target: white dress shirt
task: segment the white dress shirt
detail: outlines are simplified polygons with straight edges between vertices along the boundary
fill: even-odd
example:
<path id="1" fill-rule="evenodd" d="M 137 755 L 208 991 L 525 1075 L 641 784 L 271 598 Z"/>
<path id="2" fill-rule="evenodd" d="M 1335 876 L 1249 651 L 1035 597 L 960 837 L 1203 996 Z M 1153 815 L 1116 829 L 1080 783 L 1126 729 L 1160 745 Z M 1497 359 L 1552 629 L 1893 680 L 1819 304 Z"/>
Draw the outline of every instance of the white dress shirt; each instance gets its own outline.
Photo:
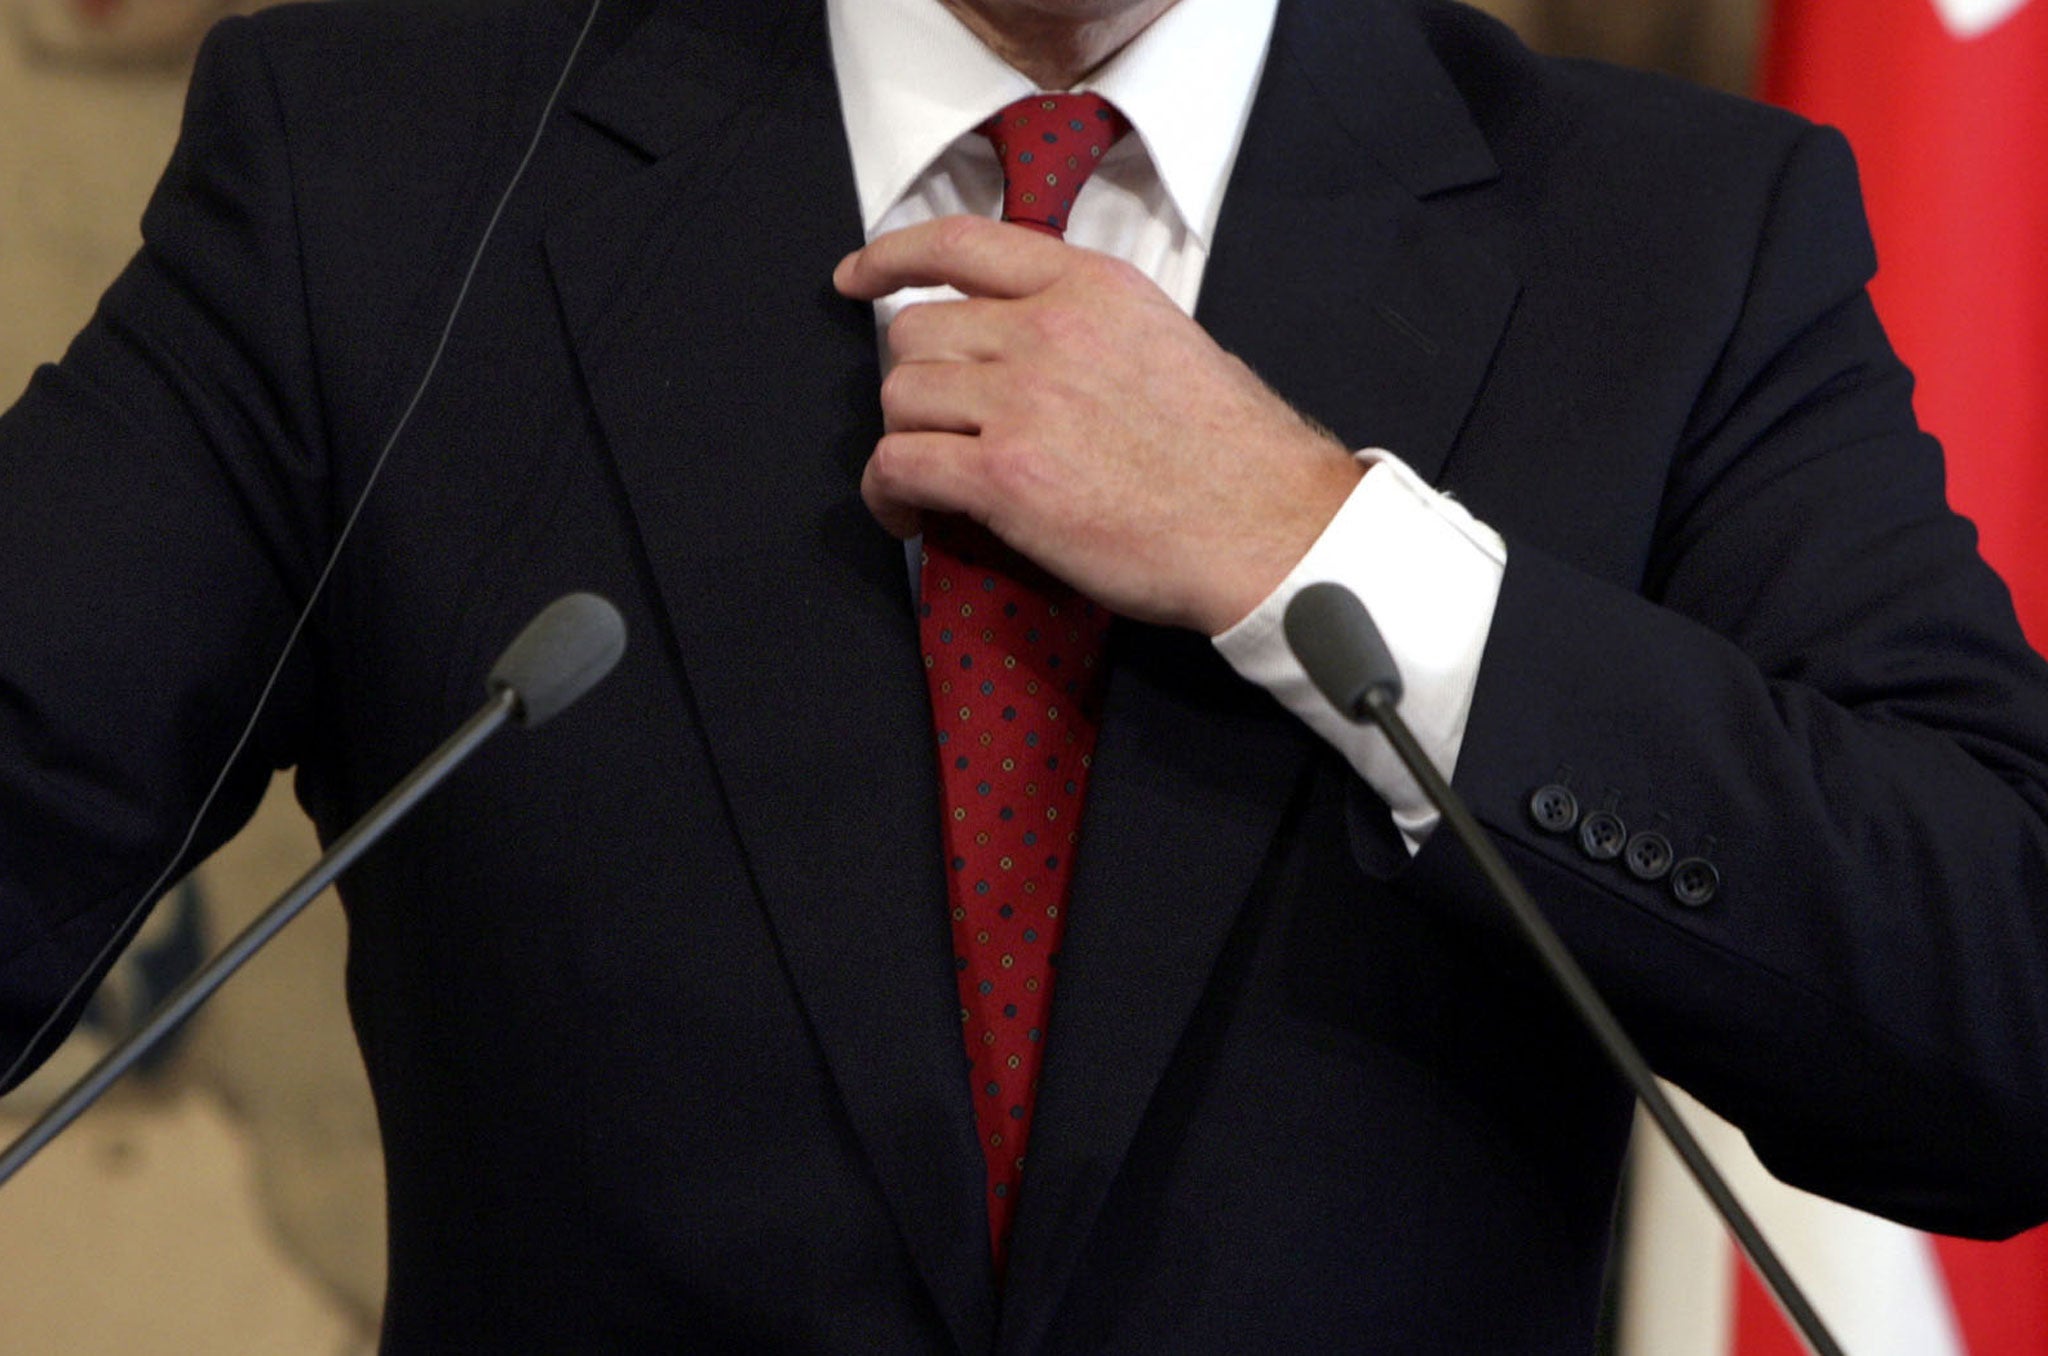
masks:
<path id="1" fill-rule="evenodd" d="M 1404 715 L 1447 774 L 1455 765 L 1506 560 L 1501 537 L 1422 481 L 1386 450 L 1359 452 L 1370 470 L 1305 558 L 1262 604 L 1214 643 L 1239 674 L 1260 684 L 1338 749 L 1388 804 L 1412 851 L 1427 836 L 1438 818 L 1380 734 L 1345 722 L 1314 689 L 1285 643 L 1280 624 L 1287 602 L 1309 583 L 1333 579 L 1351 588 L 1370 608 L 1405 679 Z M 1070 213 L 1067 242 L 1118 256 L 1145 271 L 1185 312 L 1193 313 L 1224 195 L 1269 44 L 1277 0 L 1181 0 L 1079 85 L 1114 102 L 1135 129 L 1105 156 Z M 867 238 L 950 214 L 1000 215 L 1003 182 L 995 151 L 973 129 L 1006 104 L 1038 91 L 1031 79 L 1004 63 L 936 0 L 827 0 L 828 20 L 843 114 Z M 875 304 L 887 364 L 887 325 L 907 305 L 958 296 L 950 289 L 907 289 Z"/>

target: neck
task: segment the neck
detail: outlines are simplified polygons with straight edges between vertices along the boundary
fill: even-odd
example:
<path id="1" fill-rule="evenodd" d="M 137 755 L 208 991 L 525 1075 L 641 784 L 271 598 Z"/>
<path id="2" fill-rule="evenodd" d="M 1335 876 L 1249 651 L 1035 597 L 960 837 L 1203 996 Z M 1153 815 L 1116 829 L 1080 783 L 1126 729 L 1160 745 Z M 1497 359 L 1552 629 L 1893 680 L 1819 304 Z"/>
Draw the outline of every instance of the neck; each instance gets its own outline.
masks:
<path id="1" fill-rule="evenodd" d="M 1123 48 L 1177 0 L 940 0 L 941 4 L 1003 60 L 1045 90 L 1067 90 Z"/>

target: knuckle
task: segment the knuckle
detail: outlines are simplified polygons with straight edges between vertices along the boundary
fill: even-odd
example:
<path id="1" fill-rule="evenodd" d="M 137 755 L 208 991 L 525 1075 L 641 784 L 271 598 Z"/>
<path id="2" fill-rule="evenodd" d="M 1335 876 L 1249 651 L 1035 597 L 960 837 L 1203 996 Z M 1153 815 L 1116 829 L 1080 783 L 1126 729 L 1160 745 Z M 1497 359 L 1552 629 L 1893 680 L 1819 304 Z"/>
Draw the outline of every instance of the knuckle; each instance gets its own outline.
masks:
<path id="1" fill-rule="evenodd" d="M 909 442 L 903 435 L 891 433 L 879 440 L 863 474 L 863 490 L 867 497 L 885 502 L 901 502 L 905 497 L 905 492 L 911 481 Z"/>
<path id="2" fill-rule="evenodd" d="M 1091 268 L 1100 275 L 1100 283 L 1120 291 L 1138 291 L 1149 287 L 1149 279 L 1139 268 L 1124 259 L 1109 255 L 1098 254 L 1091 256 Z"/>
<path id="3" fill-rule="evenodd" d="M 885 410 L 898 409 L 911 398 L 916 383 L 915 364 L 899 363 L 884 377 L 881 388 L 881 400 Z"/>
<path id="4" fill-rule="evenodd" d="M 1002 502 L 1014 501 L 1035 479 L 1035 461 L 1032 447 L 1027 439 L 1007 431 L 995 436 L 983 435 L 979 444 L 978 471 L 994 497 Z"/>
<path id="5" fill-rule="evenodd" d="M 885 483 L 898 473 L 903 453 L 901 434 L 888 433 L 878 440 L 868 462 L 865 473 L 868 478 Z"/>
<path id="6" fill-rule="evenodd" d="M 1046 414 L 1063 398 L 1064 386 L 1060 381 L 1034 363 L 1025 362 L 1013 365 L 1007 373 L 999 397 L 1012 422 Z"/>
<path id="7" fill-rule="evenodd" d="M 929 303 L 908 305 L 898 313 L 888 326 L 888 339 L 891 350 L 899 355 L 916 351 L 921 339 L 930 332 Z"/>
<path id="8" fill-rule="evenodd" d="M 970 249 L 985 223 L 978 218 L 967 216 L 953 216 L 942 219 L 935 225 L 931 238 L 931 245 L 934 256 L 942 261 L 956 260 Z"/>
<path id="9" fill-rule="evenodd" d="M 1046 302 L 1029 309 L 1027 323 L 1034 338 L 1042 344 L 1064 352 L 1074 351 L 1090 330 L 1090 318 L 1085 310 L 1079 307 L 1055 302 Z"/>

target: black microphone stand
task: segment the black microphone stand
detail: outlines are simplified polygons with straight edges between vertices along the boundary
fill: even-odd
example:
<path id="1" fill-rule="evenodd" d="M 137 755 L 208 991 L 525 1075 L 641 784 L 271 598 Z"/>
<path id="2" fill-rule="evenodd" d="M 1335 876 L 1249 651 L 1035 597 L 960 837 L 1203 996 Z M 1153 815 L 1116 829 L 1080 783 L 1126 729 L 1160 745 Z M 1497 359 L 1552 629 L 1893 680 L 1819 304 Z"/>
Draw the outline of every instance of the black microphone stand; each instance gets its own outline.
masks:
<path id="1" fill-rule="evenodd" d="M 623 621 L 609 602 L 590 594 L 571 594 L 550 605 L 522 631 L 491 671 L 488 701 L 334 843 L 313 867 L 230 942 L 219 954 L 169 994 L 139 1029 L 111 1050 L 0 1155 L 0 1187 L 99 1098 L 119 1078 L 187 1018 L 342 873 L 509 720 L 531 729 L 551 717 L 607 674 L 624 649 Z"/>

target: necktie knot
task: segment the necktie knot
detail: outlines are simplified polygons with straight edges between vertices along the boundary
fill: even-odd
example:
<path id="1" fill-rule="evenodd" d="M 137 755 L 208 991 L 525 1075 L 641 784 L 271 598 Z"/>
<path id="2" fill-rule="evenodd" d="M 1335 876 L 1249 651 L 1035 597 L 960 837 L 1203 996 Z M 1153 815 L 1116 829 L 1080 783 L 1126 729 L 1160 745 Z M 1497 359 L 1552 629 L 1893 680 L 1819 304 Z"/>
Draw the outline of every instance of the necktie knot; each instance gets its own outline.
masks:
<path id="1" fill-rule="evenodd" d="M 1076 195 L 1111 147 L 1131 129 L 1128 121 L 1110 102 L 1093 93 L 1036 94 L 1006 106 L 976 129 L 993 144 L 1002 166 L 1004 181 L 1003 219 L 1063 238 Z"/>

